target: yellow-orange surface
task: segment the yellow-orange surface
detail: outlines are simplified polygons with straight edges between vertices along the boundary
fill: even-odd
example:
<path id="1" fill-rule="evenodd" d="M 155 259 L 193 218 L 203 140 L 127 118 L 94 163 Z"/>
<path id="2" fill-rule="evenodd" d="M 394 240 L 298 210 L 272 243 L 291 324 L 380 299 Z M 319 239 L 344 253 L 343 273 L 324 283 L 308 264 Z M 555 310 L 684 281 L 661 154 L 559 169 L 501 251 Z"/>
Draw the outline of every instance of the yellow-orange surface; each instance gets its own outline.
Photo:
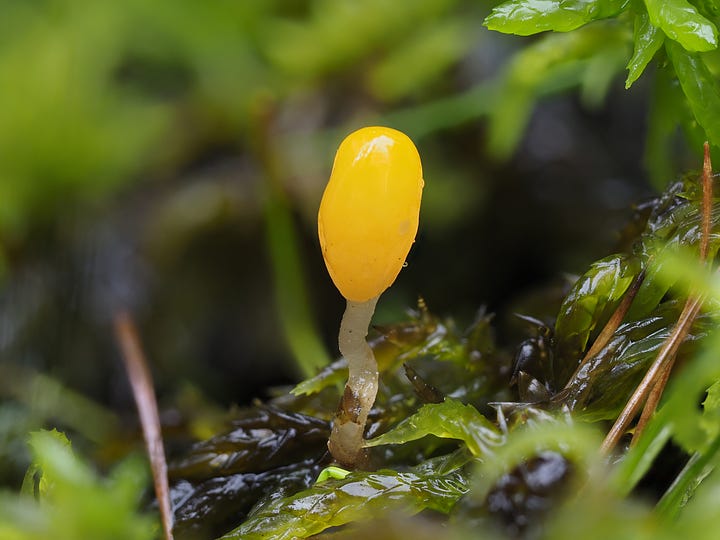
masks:
<path id="1" fill-rule="evenodd" d="M 354 132 L 343 141 L 337 151 L 331 175 L 321 201 L 318 217 L 318 230 L 323 256 L 331 278 L 344 297 L 357 302 L 363 302 L 380 294 L 393 283 L 402 267 L 417 233 L 423 182 L 420 157 L 412 141 L 404 133 L 385 127 L 367 127 Z"/>

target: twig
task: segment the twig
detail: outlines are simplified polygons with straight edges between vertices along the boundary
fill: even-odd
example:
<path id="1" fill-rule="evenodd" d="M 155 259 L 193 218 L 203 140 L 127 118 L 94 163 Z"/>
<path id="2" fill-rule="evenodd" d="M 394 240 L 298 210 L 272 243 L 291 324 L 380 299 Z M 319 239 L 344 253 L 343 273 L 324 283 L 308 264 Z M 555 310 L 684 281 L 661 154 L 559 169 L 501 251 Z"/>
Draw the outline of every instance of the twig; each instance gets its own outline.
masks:
<path id="1" fill-rule="evenodd" d="M 167 467 L 163 445 L 158 409 L 152 379 L 133 320 L 127 312 L 122 311 L 116 314 L 114 321 L 115 335 L 122 354 L 140 419 L 154 481 L 155 492 L 157 497 L 164 534 L 166 540 L 173 540 L 172 528 L 173 520 L 170 500 Z"/>
<path id="2" fill-rule="evenodd" d="M 687 335 L 705 299 L 702 294 L 695 297 L 689 297 L 671 334 L 663 344 L 656 359 L 636 389 L 603 442 L 600 452 L 607 454 L 615 447 L 644 402 L 644 408 L 635 430 L 631 444 L 635 444 L 656 409 L 668 380 L 679 348 Z M 700 247 L 700 261 L 705 264 L 707 257 L 712 217 L 712 169 L 708 142 L 704 146 L 702 219 Z"/>
<path id="3" fill-rule="evenodd" d="M 659 403 L 675 362 L 676 356 L 671 356 L 659 372 L 658 378 L 651 390 L 648 396 L 639 419 L 634 430 L 630 444 L 631 447 L 636 445 L 655 411 Z"/>
<path id="4" fill-rule="evenodd" d="M 607 454 L 614 448 L 645 400 L 648 394 L 656 381 L 668 358 L 676 354 L 702 304 L 702 300 L 697 298 L 690 300 L 685 306 L 671 334 L 663 344 L 656 359 L 634 392 L 603 442 L 601 446 L 601 452 Z"/>
<path id="5" fill-rule="evenodd" d="M 704 144 L 703 180 L 702 233 L 700 249 L 700 255 L 701 261 L 705 262 L 709 247 L 709 240 L 711 231 L 712 215 L 712 206 L 713 190 L 712 177 L 713 175 L 709 144 L 706 140 Z"/>
<path id="6" fill-rule="evenodd" d="M 608 343 L 621 323 L 627 313 L 645 278 L 646 273 L 644 268 L 635 278 L 628 289 L 623 296 L 621 301 L 600 333 L 594 341 L 592 345 L 578 365 L 576 369 L 565 386 L 564 390 L 569 390 L 574 380 L 589 361 L 595 357 Z"/>
<path id="7" fill-rule="evenodd" d="M 712 197 L 713 193 L 712 178 L 712 167 L 708 142 L 704 143 L 704 157 L 702 183 L 703 198 L 702 203 L 702 222 L 699 259 L 702 264 L 706 263 L 712 219 Z M 631 445 L 635 445 L 641 434 L 657 408 L 673 367 L 676 357 L 672 356 L 663 367 L 648 397 L 633 435 Z"/>

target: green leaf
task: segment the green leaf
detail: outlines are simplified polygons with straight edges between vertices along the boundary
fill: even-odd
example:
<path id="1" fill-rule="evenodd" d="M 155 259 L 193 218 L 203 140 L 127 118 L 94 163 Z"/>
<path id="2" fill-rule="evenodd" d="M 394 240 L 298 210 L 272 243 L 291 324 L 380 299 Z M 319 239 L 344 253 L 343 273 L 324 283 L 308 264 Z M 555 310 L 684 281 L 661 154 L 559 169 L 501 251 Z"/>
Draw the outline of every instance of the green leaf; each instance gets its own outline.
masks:
<path id="1" fill-rule="evenodd" d="M 365 521 L 395 512 L 411 515 L 426 509 L 447 513 L 468 489 L 467 480 L 462 472 L 456 471 L 446 475 L 432 474 L 424 468 L 419 468 L 413 472 L 400 472 L 385 470 L 370 473 L 354 471 L 341 480 L 329 480 L 292 496 L 275 500 L 254 510 L 242 525 L 225 535 L 223 539 L 263 540 L 267 539 L 284 540 L 310 537 L 328 528 L 360 521 Z"/>
<path id="2" fill-rule="evenodd" d="M 258 406 L 244 410 L 235 415 L 232 429 L 195 445 L 181 458 L 175 459 L 170 468 L 172 476 L 190 479 L 199 479 L 222 475 L 264 471 L 282 466 L 293 459 L 300 460 L 311 458 L 324 451 L 330 432 L 330 425 L 323 420 L 300 413 L 287 412 L 275 407 Z"/>
<path id="3" fill-rule="evenodd" d="M 316 483 L 321 483 L 330 479 L 343 479 L 351 472 L 347 470 L 337 466 L 329 466 L 322 470 L 318 476 Z"/>
<path id="4" fill-rule="evenodd" d="M 635 16 L 634 27 L 634 50 L 633 55 L 627 64 L 628 74 L 625 85 L 626 89 L 630 88 L 633 83 L 638 79 L 654 56 L 662 45 L 664 40 L 664 35 L 662 31 L 651 23 L 649 15 L 645 12 Z"/>
<path id="5" fill-rule="evenodd" d="M 573 375 L 561 393 L 554 399 L 565 405 L 578 416 L 587 421 L 595 421 L 601 419 L 614 419 L 623 407 L 653 361 L 662 345 L 669 337 L 682 307 L 682 303 L 677 301 L 667 301 L 657 307 L 649 317 L 635 321 L 624 323 L 617 329 L 606 346 Z M 716 326 L 716 321 L 710 315 L 703 313 L 697 320 L 682 346 L 679 355 L 690 354 L 696 342 L 706 339 Z"/>
<path id="6" fill-rule="evenodd" d="M 671 287 L 679 287 L 684 292 L 694 291 L 700 292 L 699 286 L 705 286 L 706 277 L 697 265 L 701 232 L 701 188 L 695 175 L 670 188 L 654 208 L 642 238 L 642 252 L 645 259 L 645 278 L 627 315 L 626 320 L 633 320 L 649 316 Z M 720 226 L 720 206 L 716 205 L 712 212 L 711 227 Z M 709 246 L 709 258 L 712 259 L 720 246 L 716 238 L 711 236 Z"/>
<path id="7" fill-rule="evenodd" d="M 705 131 L 710 142 L 716 145 L 720 143 L 720 86 L 700 56 L 689 52 L 671 42 L 667 42 L 666 48 L 683 91 L 687 99 L 696 121 Z"/>
<path id="8" fill-rule="evenodd" d="M 706 414 L 711 414 L 717 417 L 720 413 L 720 381 L 716 381 L 708 390 L 706 398 L 703 403 L 703 407 Z M 718 424 L 714 424 L 714 429 L 720 430 L 720 426 Z"/>
<path id="9" fill-rule="evenodd" d="M 636 258 L 621 254 L 606 257 L 594 263 L 586 273 L 578 279 L 562 304 L 555 324 L 556 352 L 556 380 L 563 385 L 574 369 L 594 330 L 602 328 L 639 271 L 639 262 Z"/>
<path id="10" fill-rule="evenodd" d="M 446 397 L 444 402 L 437 404 L 427 404 L 420 408 L 417 413 L 399 423 L 395 428 L 388 432 L 366 442 L 365 447 L 372 447 L 387 444 L 401 444 L 431 435 L 441 438 L 459 439 L 463 441 L 474 456 L 486 456 L 492 452 L 492 448 L 502 444 L 504 437 L 499 431 L 497 427 L 482 415 L 471 405 L 465 405 L 458 401 Z"/>
<path id="11" fill-rule="evenodd" d="M 666 284 L 679 285 L 688 291 L 692 291 L 696 294 L 708 296 L 720 299 L 720 277 L 706 268 L 698 258 L 698 253 L 685 245 L 681 245 L 679 249 L 668 249 L 658 255 L 658 265 L 659 279 L 664 280 Z M 720 388 L 715 388 L 706 401 L 705 406 L 716 406 L 715 398 L 720 405 Z M 716 227 L 718 223 L 717 215 L 720 210 L 720 205 L 716 203 L 713 207 L 713 213 L 715 217 L 711 223 L 711 227 Z M 711 242 L 709 251 L 710 259 L 717 250 L 717 242 Z"/>
<path id="12" fill-rule="evenodd" d="M 614 16 L 623 11 L 628 4 L 628 0 L 511 0 L 494 8 L 491 13 L 484 21 L 484 25 L 491 30 L 520 35 L 530 35 L 545 31 L 568 32 L 595 20 L 602 19 Z"/>
<path id="13" fill-rule="evenodd" d="M 316 375 L 312 377 L 302 381 L 291 390 L 292 394 L 297 396 L 306 395 L 311 395 L 319 392 L 326 388 L 335 385 L 339 387 L 344 383 L 347 378 L 348 371 L 346 359 L 340 359 L 325 367 Z"/>
<path id="14" fill-rule="evenodd" d="M 717 30 L 714 24 L 699 13 L 695 7 L 685 0 L 645 0 L 650 22 L 662 30 L 671 39 L 677 42 L 689 51 L 708 51 L 717 48 Z"/>

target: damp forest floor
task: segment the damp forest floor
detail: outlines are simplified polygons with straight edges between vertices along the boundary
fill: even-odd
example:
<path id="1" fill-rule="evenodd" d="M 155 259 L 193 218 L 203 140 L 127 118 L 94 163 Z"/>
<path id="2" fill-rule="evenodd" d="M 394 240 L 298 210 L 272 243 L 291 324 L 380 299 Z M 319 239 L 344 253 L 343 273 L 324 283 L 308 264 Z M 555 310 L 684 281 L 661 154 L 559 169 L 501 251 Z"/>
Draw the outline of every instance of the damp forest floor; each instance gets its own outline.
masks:
<path id="1" fill-rule="evenodd" d="M 720 242 L 720 200 L 709 160 L 720 139 L 719 0 L 592 0 L 476 2 L 457 0 L 336 1 L 172 2 L 89 3 L 79 0 L 4 4 L 0 29 L 0 94 L 0 540 L 135 540 L 192 539 L 341 539 L 523 540 L 575 538 L 715 539 L 720 521 L 720 288 L 715 270 Z M 353 469 L 333 463 L 326 446 L 348 372 L 335 347 L 343 305 L 325 270 L 316 235 L 317 204 L 338 142 L 353 129 L 372 124 L 402 129 L 419 148 L 425 181 L 421 226 L 403 272 L 380 300 L 368 338 L 380 368 L 380 388 L 367 422 L 363 462 Z"/>
<path id="2" fill-rule="evenodd" d="M 368 338 L 378 362 L 381 384 L 366 430 L 366 461 L 353 471 L 336 465 L 327 451 L 330 422 L 338 406 L 348 369 L 342 359 L 332 362 L 298 384 L 267 387 L 263 398 L 228 410 L 187 389 L 174 410 L 160 409 L 175 539 L 408 538 L 462 539 L 467 538 L 604 538 L 616 535 L 632 538 L 713 537 L 719 513 L 715 467 L 720 457 L 720 336 L 716 331 L 720 298 L 715 277 L 706 270 L 719 250 L 720 203 L 707 191 L 712 176 L 707 169 L 672 184 L 661 195 L 637 205 L 622 232 L 617 250 L 599 257 L 581 273 L 542 289 L 544 310 L 538 308 L 536 291 L 524 309 L 522 299 L 513 301 L 516 330 L 499 339 L 497 316 L 481 306 L 469 323 L 462 325 L 451 316 L 438 316 L 422 299 L 398 321 L 374 325 Z M 123 420 L 49 376 L 3 368 L 17 382 L 17 395 L 33 395 L 63 409 L 42 415 L 60 418 L 74 443 L 58 430 L 38 430 L 10 442 L 30 449 L 31 460 L 19 496 L 5 491 L 0 508 L 0 538 L 153 538 L 161 535 L 156 502 L 136 421 Z"/>

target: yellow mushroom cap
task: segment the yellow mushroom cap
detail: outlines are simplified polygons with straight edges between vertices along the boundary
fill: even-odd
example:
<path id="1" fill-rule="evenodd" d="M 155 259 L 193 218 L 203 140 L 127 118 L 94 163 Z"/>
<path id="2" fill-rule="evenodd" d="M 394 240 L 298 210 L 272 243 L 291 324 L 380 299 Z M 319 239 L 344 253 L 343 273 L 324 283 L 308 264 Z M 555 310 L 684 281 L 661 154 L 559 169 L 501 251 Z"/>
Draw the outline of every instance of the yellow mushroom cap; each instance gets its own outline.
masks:
<path id="1" fill-rule="evenodd" d="M 321 201 L 318 217 L 318 231 L 323 256 L 331 278 L 344 297 L 355 302 L 364 302 L 380 294 L 392 284 L 402 268 L 417 232 L 423 183 L 420 157 L 412 141 L 403 133 L 387 127 L 366 127 L 354 132 L 344 139 L 337 151 L 331 175 Z"/>

